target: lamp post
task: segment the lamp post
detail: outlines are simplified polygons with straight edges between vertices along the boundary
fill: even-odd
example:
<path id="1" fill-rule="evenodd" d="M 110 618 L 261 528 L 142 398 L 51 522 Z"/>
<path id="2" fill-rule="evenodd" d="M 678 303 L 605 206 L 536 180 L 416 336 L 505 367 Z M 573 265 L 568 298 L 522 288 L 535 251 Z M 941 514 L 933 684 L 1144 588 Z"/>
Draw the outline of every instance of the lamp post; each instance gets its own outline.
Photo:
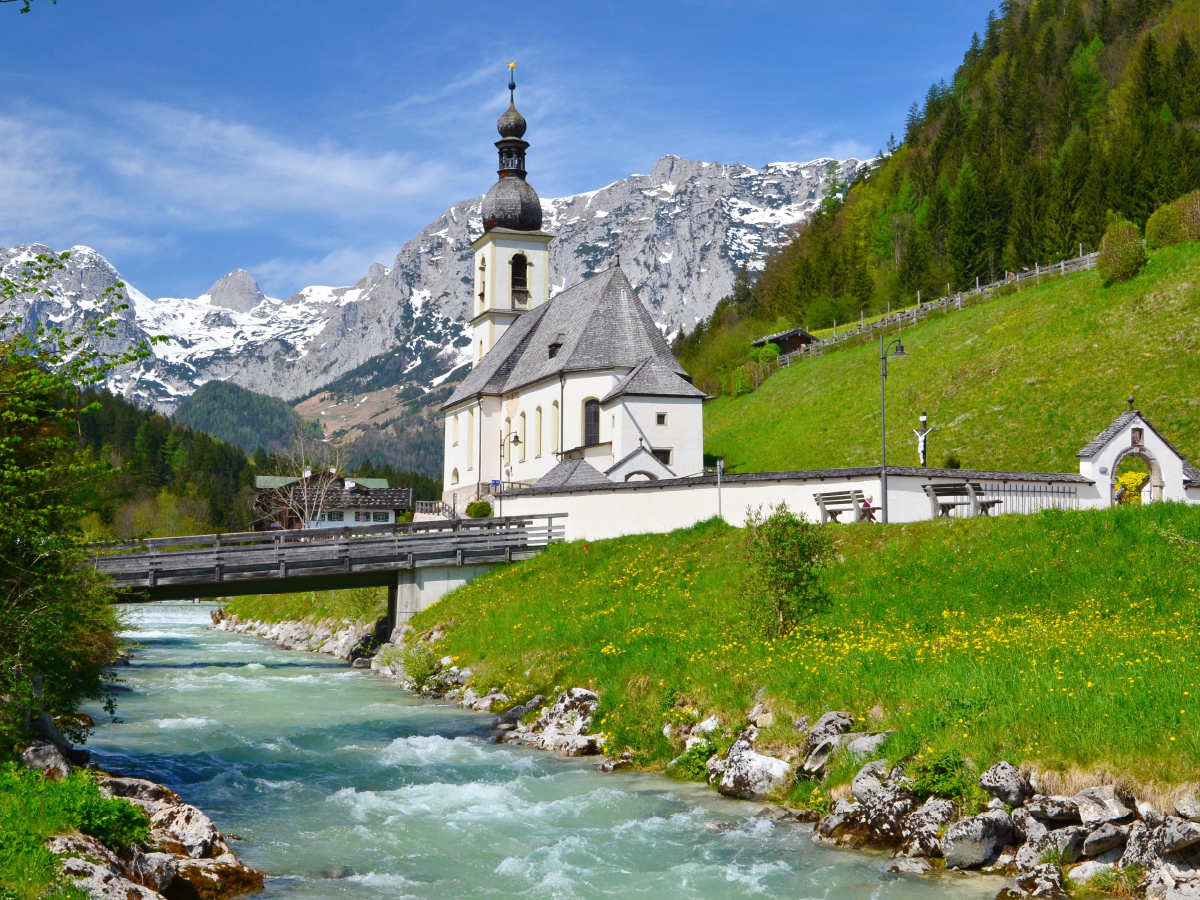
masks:
<path id="1" fill-rule="evenodd" d="M 501 437 L 500 441 L 499 456 L 499 469 L 500 479 L 498 491 L 498 502 L 500 517 L 502 517 L 503 473 L 504 461 L 504 452 L 505 444 L 511 440 L 511 446 L 519 446 L 521 442 L 519 436 L 519 432 L 512 432 Z"/>
<path id="2" fill-rule="evenodd" d="M 881 523 L 888 523 L 888 496 L 886 462 L 886 420 L 885 387 L 887 375 L 887 361 L 890 356 L 906 358 L 910 355 L 905 352 L 900 337 L 885 346 L 882 333 L 880 339 L 881 414 Z"/>

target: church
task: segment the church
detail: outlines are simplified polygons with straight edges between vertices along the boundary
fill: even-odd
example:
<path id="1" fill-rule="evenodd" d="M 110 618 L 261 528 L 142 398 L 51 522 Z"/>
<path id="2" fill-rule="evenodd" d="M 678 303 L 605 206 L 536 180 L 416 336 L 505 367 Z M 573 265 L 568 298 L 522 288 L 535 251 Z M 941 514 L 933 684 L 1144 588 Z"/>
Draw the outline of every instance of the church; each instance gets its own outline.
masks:
<path id="1" fill-rule="evenodd" d="M 445 426 L 444 500 L 462 509 L 466 502 L 495 492 L 495 485 L 579 485 L 675 478 L 699 474 L 703 468 L 703 403 L 707 398 L 690 380 L 618 263 L 551 297 L 550 244 L 554 236 L 543 231 L 541 200 L 526 179 L 526 122 L 515 107 L 515 85 L 510 79 L 510 106 L 498 121 L 499 178 L 482 201 L 483 234 L 474 241 L 473 367 L 442 408 Z"/>

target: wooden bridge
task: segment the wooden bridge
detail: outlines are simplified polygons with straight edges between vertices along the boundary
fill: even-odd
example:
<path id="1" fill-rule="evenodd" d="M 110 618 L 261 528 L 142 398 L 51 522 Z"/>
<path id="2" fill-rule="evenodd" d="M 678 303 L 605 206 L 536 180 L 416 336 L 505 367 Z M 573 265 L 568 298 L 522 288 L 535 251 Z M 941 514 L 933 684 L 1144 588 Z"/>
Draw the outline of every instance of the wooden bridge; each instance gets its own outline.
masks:
<path id="1" fill-rule="evenodd" d="M 397 586 L 425 569 L 491 566 L 534 556 L 552 542 L 563 541 L 566 513 L 349 527 L 168 537 L 89 545 L 96 572 L 109 576 L 124 601 L 143 601 L 221 597 L 266 593 L 284 593 L 370 586 L 389 586 L 389 617 L 395 622 Z"/>

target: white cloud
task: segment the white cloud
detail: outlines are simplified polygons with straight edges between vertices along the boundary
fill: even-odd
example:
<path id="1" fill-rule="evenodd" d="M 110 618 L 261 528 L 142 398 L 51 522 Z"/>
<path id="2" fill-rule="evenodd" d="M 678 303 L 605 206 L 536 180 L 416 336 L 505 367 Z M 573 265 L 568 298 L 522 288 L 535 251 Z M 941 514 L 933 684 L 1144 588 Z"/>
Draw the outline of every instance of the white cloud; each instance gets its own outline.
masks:
<path id="1" fill-rule="evenodd" d="M 320 258 L 275 258 L 247 266 L 259 282 L 266 295 L 284 298 L 307 285 L 349 286 L 364 276 L 372 263 L 379 262 L 390 268 L 400 245 L 396 243 L 378 247 L 374 251 L 348 247 L 333 251 Z"/>

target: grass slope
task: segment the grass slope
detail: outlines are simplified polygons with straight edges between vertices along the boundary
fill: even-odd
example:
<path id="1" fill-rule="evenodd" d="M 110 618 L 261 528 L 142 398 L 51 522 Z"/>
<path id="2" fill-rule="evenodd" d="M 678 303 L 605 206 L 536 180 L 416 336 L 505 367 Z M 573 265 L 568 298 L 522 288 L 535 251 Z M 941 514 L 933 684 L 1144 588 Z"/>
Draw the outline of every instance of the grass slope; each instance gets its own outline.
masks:
<path id="1" fill-rule="evenodd" d="M 288 594 L 266 594 L 235 597 L 224 607 L 228 612 L 246 619 L 268 622 L 311 620 L 315 622 L 329 619 L 361 625 L 376 621 L 387 613 L 387 588 L 350 588 L 331 591 L 313 591 Z"/>
<path id="2" fill-rule="evenodd" d="M 1197 601 L 1199 548 L 1169 537 L 1200 538 L 1200 509 L 1171 503 L 1145 507 L 884 526 L 869 524 L 836 527 L 838 561 L 827 574 L 836 605 L 782 639 L 769 639 L 754 630 L 739 597 L 746 581 L 743 533 L 714 520 L 679 532 L 555 546 L 534 560 L 493 570 L 419 614 L 412 623 L 421 631 L 447 622 L 447 633 L 436 649 L 474 667 L 476 691 L 501 686 L 513 701 L 575 685 L 593 686 L 603 697 L 595 727 L 610 734 L 610 751 L 634 748 L 642 765 L 662 765 L 682 749 L 662 735 L 662 724 L 716 711 L 736 727 L 761 687 L 778 720 L 759 741 L 782 750 L 798 741 L 792 717 L 845 708 L 875 730 L 898 729 L 887 752 L 893 760 L 929 749 L 958 752 L 984 766 L 1002 758 L 1060 768 L 1105 767 L 1150 785 L 1194 779 L 1200 760 L 1200 642 Z"/>
<path id="3" fill-rule="evenodd" d="M 915 441 L 909 430 L 924 410 L 938 429 L 930 438 L 930 463 L 938 464 L 953 451 L 967 468 L 1078 472 L 1075 453 L 1125 408 L 1123 401 L 1132 388 L 1139 407 L 1187 457 L 1200 458 L 1200 262 L 1200 242 L 1156 252 L 1140 275 L 1121 285 L 1103 287 L 1096 271 L 1056 280 L 964 309 L 936 315 L 900 333 L 912 358 L 891 362 L 888 383 L 889 462 L 917 465 Z M 780 370 L 755 392 L 733 400 L 722 396 L 705 407 L 705 449 L 739 472 L 869 465 L 879 460 L 879 373 L 877 333 L 863 345 L 848 347 Z"/>

